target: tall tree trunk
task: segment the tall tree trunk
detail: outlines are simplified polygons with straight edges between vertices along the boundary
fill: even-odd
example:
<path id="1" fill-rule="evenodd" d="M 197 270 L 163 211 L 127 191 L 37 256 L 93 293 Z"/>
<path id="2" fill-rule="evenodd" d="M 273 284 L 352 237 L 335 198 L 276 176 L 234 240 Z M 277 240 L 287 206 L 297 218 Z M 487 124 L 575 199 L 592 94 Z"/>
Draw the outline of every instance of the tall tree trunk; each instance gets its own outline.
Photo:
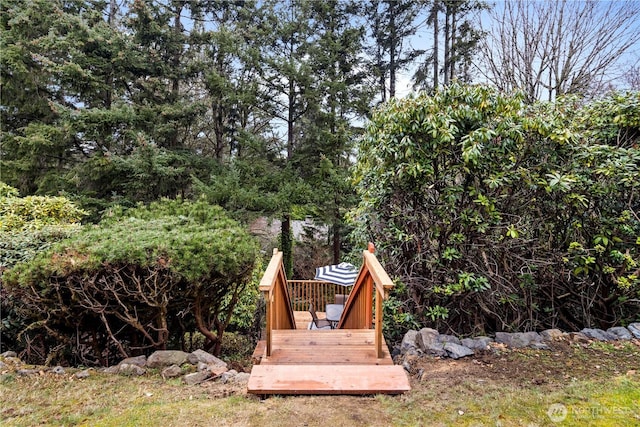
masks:
<path id="1" fill-rule="evenodd" d="M 291 278 L 293 274 L 293 237 L 291 231 L 291 217 L 290 213 L 286 212 L 283 214 L 281 226 L 281 243 L 283 255 L 283 261 L 285 272 L 288 278 Z"/>
<path id="2" fill-rule="evenodd" d="M 104 95 L 104 109 L 110 109 L 112 104 L 113 91 L 114 73 L 113 67 L 110 67 L 109 71 L 106 77 L 106 87 Z M 117 5 L 116 0 L 110 0 L 109 12 L 108 19 L 108 24 L 110 28 L 114 29 L 116 25 L 116 21 Z"/>
<path id="3" fill-rule="evenodd" d="M 449 81 L 449 74 L 450 52 L 450 7 L 447 3 L 445 11 L 445 18 L 444 41 L 444 86 L 448 85 Z"/>
<path id="4" fill-rule="evenodd" d="M 450 40 L 451 44 L 450 48 L 449 71 L 450 75 L 448 80 L 451 81 L 455 78 L 455 70 L 457 58 L 456 57 L 457 44 L 456 40 L 457 24 L 457 16 L 454 5 L 451 14 L 451 33 Z"/>
<path id="5" fill-rule="evenodd" d="M 433 57 L 433 83 L 434 90 L 437 90 L 439 83 L 439 33 L 438 16 L 439 0 L 434 0 L 432 15 L 433 25 L 434 32 L 433 33 L 434 42 Z"/>
<path id="6" fill-rule="evenodd" d="M 390 16 L 390 32 L 389 55 L 389 76 L 390 80 L 389 85 L 389 97 L 394 99 L 395 95 L 396 71 L 396 28 L 395 19 L 396 17 L 395 2 L 389 2 Z"/>
<path id="7" fill-rule="evenodd" d="M 333 263 L 337 265 L 340 261 L 341 237 L 341 225 L 339 213 L 339 209 L 336 209 L 334 221 L 332 228 L 333 240 L 332 244 L 333 250 Z"/>

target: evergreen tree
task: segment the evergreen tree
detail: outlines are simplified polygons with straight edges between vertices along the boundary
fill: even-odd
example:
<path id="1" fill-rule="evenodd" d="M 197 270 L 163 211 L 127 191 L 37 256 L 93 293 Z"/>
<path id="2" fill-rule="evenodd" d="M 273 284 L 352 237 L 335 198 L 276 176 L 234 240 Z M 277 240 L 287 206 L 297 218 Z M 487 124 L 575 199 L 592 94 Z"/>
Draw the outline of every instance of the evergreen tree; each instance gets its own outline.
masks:
<path id="1" fill-rule="evenodd" d="M 476 13 L 484 9 L 488 9 L 488 5 L 482 1 L 474 0 L 431 0 L 426 24 L 432 28 L 433 40 L 433 47 L 427 54 L 424 61 L 417 69 L 414 75 L 415 86 L 430 89 L 438 88 L 441 75 L 443 84 L 446 85 L 455 80 L 470 82 L 472 77 L 470 72 L 472 60 L 479 48 L 479 43 L 484 33 L 476 27 L 473 20 Z M 440 24 L 442 15 L 444 19 L 443 25 Z M 439 53 L 443 52 L 442 58 Z"/>
<path id="2" fill-rule="evenodd" d="M 353 202 L 353 192 L 348 183 L 348 172 L 356 130 L 351 123 L 356 119 L 362 119 L 369 110 L 374 91 L 366 85 L 366 77 L 360 55 L 363 49 L 365 31 L 362 25 L 354 25 L 356 15 L 360 10 L 358 2 L 335 1 L 315 2 L 312 8 L 313 33 L 319 38 L 309 50 L 310 61 L 321 92 L 315 107 L 305 120 L 307 130 L 301 152 L 301 174 L 316 189 L 314 202 L 317 212 L 324 222 L 331 224 L 334 263 L 339 263 L 344 212 Z"/>
<path id="3" fill-rule="evenodd" d="M 382 102 L 386 101 L 387 97 L 391 98 L 395 97 L 397 77 L 397 73 L 406 68 L 425 51 L 414 49 L 410 46 L 408 39 L 415 34 L 418 28 L 417 20 L 421 9 L 421 3 L 414 0 L 371 0 L 366 7 L 366 18 L 371 27 L 370 37 L 373 44 L 368 48 L 372 61 L 372 68 L 377 80 L 378 88 Z"/>

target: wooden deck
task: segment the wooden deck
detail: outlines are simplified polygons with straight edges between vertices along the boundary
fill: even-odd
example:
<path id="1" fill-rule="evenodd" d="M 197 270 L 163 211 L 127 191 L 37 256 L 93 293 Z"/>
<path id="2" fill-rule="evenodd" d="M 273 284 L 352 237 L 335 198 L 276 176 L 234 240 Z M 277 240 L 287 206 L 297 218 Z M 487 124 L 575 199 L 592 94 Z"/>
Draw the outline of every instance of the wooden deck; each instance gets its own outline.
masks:
<path id="1" fill-rule="evenodd" d="M 304 313 L 295 312 L 296 322 L 300 330 L 272 330 L 272 357 L 266 357 L 266 345 L 259 343 L 254 354 L 254 365 L 249 380 L 248 393 L 259 394 L 398 394 L 410 390 L 408 379 L 402 367 L 394 365 L 385 343 L 382 358 L 377 358 L 375 348 L 375 331 L 371 329 L 308 330 L 307 325 L 311 319 L 306 319 Z"/>

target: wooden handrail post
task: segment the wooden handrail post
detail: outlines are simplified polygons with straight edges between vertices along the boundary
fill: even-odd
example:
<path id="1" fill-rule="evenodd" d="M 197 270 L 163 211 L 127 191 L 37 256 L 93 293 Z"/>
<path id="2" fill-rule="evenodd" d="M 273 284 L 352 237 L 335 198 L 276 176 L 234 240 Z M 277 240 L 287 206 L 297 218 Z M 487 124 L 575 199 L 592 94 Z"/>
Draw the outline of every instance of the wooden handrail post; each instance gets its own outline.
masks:
<path id="1" fill-rule="evenodd" d="M 375 306 L 375 346 L 377 358 L 383 358 L 382 346 L 383 338 L 383 333 L 382 329 L 383 325 L 382 319 L 383 315 L 383 301 L 384 295 L 381 295 L 376 287 Z"/>
<path id="2" fill-rule="evenodd" d="M 266 357 L 271 356 L 272 350 L 272 333 L 273 329 L 295 329 L 295 322 L 288 292 L 286 279 L 282 262 L 283 254 L 274 248 L 273 255 L 261 280 L 259 288 L 265 298 L 266 308 Z"/>

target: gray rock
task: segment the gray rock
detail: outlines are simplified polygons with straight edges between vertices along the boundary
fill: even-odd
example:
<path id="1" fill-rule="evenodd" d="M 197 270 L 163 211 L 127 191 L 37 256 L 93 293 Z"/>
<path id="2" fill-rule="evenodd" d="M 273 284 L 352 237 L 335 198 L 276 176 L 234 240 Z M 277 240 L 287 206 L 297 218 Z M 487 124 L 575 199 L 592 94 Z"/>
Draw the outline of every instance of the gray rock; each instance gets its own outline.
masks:
<path id="1" fill-rule="evenodd" d="M 416 340 L 418 333 L 417 331 L 413 330 L 409 330 L 404 336 L 400 346 L 401 350 L 402 355 L 403 354 L 410 349 L 418 349 L 417 345 Z"/>
<path id="2" fill-rule="evenodd" d="M 62 366 L 57 366 L 53 368 L 52 367 L 51 372 L 57 375 L 61 375 L 65 374 L 66 371 L 65 370 Z"/>
<path id="3" fill-rule="evenodd" d="M 197 372 L 185 375 L 182 380 L 188 385 L 195 385 L 199 384 L 208 379 L 210 375 L 208 371 L 204 371 L 200 372 Z"/>
<path id="4" fill-rule="evenodd" d="M 146 365 L 149 368 L 156 368 L 165 367 L 173 365 L 177 365 L 179 366 L 187 362 L 189 354 L 185 352 L 177 350 L 163 350 L 154 352 L 147 360 Z"/>
<path id="5" fill-rule="evenodd" d="M 74 377 L 81 379 L 88 378 L 90 375 L 90 371 L 89 369 L 85 369 L 87 370 L 80 371 L 75 374 Z"/>
<path id="6" fill-rule="evenodd" d="M 207 370 L 209 369 L 209 365 L 203 362 L 197 362 L 196 370 L 199 371 Z"/>
<path id="7" fill-rule="evenodd" d="M 27 376 L 34 375 L 39 373 L 39 371 L 35 369 L 20 369 L 16 371 L 16 374 L 20 376 Z"/>
<path id="8" fill-rule="evenodd" d="M 467 356 L 474 355 L 474 351 L 471 349 L 462 345 L 450 342 L 444 343 L 444 349 L 447 353 L 448 356 L 454 359 L 458 359 Z"/>
<path id="9" fill-rule="evenodd" d="M 632 323 L 627 326 L 627 328 L 636 339 L 640 339 L 640 323 Z"/>
<path id="10" fill-rule="evenodd" d="M 496 332 L 495 342 L 504 344 L 509 347 L 516 348 L 523 348 L 528 347 L 535 343 L 542 343 L 542 338 L 537 332 L 514 333 Z"/>
<path id="11" fill-rule="evenodd" d="M 531 346 L 528 347 L 538 350 L 550 350 L 550 347 L 545 343 L 535 342 L 529 345 Z"/>
<path id="12" fill-rule="evenodd" d="M 1 361 L 0 362 L 0 370 L 3 370 L 8 368 L 8 365 L 5 363 Z"/>
<path id="13" fill-rule="evenodd" d="M 177 365 L 172 365 L 162 370 L 161 375 L 164 378 L 174 378 L 179 376 L 182 375 L 182 369 Z"/>
<path id="14" fill-rule="evenodd" d="M 460 339 L 452 335 L 442 334 L 438 336 L 438 341 L 444 344 L 445 343 L 453 343 L 458 345 L 462 345 Z"/>
<path id="15" fill-rule="evenodd" d="M 434 344 L 439 342 L 438 340 L 439 334 L 437 330 L 430 328 L 422 328 L 417 334 L 416 339 L 416 343 L 421 350 L 424 350 L 430 346 Z"/>
<path id="16" fill-rule="evenodd" d="M 568 334 L 571 340 L 571 341 L 579 343 L 587 343 L 591 340 L 586 335 L 580 332 L 572 332 Z"/>
<path id="17" fill-rule="evenodd" d="M 234 379 L 238 374 L 238 372 L 234 370 L 230 370 L 221 374 L 219 378 L 222 383 L 226 383 L 234 380 Z"/>
<path id="18" fill-rule="evenodd" d="M 145 374 L 146 370 L 143 368 L 139 366 L 131 364 L 130 364 L 123 363 L 118 365 L 118 373 L 124 375 L 136 375 L 140 376 Z"/>
<path id="19" fill-rule="evenodd" d="M 580 332 L 590 338 L 602 341 L 609 341 L 619 339 L 615 335 L 607 332 L 601 329 L 595 328 L 583 328 Z"/>
<path id="20" fill-rule="evenodd" d="M 632 335 L 628 329 L 623 327 L 612 327 L 608 329 L 607 328 L 607 333 L 609 333 L 615 335 L 618 339 L 623 340 L 630 340 L 633 338 Z"/>
<path id="21" fill-rule="evenodd" d="M 435 356 L 442 357 L 446 357 L 447 353 L 445 349 L 444 350 L 445 343 L 441 343 L 437 342 L 429 345 L 425 348 L 424 353 Z"/>
<path id="22" fill-rule="evenodd" d="M 234 378 L 233 381 L 237 383 L 248 383 L 250 376 L 250 374 L 249 373 L 241 372 L 242 373 L 238 373 Z"/>
<path id="23" fill-rule="evenodd" d="M 446 351 L 444 349 L 444 344 L 439 340 L 440 334 L 435 330 L 431 328 L 422 328 L 415 336 L 415 342 L 418 346 L 417 351 L 406 351 L 402 354 L 425 354 L 443 357 L 447 355 Z"/>
<path id="24" fill-rule="evenodd" d="M 565 334 L 565 333 L 558 329 L 548 329 L 541 332 L 540 333 L 541 337 L 546 341 L 551 341 L 556 340 L 562 338 Z"/>
<path id="25" fill-rule="evenodd" d="M 146 356 L 142 355 L 141 356 L 131 357 L 125 359 L 120 362 L 119 364 L 123 364 L 134 365 L 144 368 L 147 362 L 147 360 Z"/>
<path id="26" fill-rule="evenodd" d="M 208 365 L 217 365 L 227 367 L 227 363 L 220 359 L 204 351 L 199 349 L 191 353 L 190 361 L 195 358 L 195 363 L 191 363 L 195 365 L 199 363 L 204 363 Z"/>
<path id="27" fill-rule="evenodd" d="M 474 350 L 483 350 L 487 349 L 489 345 L 493 340 L 489 337 L 480 336 L 482 337 L 467 338 L 461 339 L 461 345 Z"/>
<path id="28" fill-rule="evenodd" d="M 119 365 L 115 365 L 113 366 L 107 367 L 101 370 L 101 372 L 108 374 L 118 374 L 119 372 L 120 367 Z"/>
<path id="29" fill-rule="evenodd" d="M 15 358 L 17 357 L 17 353 L 13 351 L 6 351 L 1 354 L 0 353 L 0 357 L 7 358 Z"/>

